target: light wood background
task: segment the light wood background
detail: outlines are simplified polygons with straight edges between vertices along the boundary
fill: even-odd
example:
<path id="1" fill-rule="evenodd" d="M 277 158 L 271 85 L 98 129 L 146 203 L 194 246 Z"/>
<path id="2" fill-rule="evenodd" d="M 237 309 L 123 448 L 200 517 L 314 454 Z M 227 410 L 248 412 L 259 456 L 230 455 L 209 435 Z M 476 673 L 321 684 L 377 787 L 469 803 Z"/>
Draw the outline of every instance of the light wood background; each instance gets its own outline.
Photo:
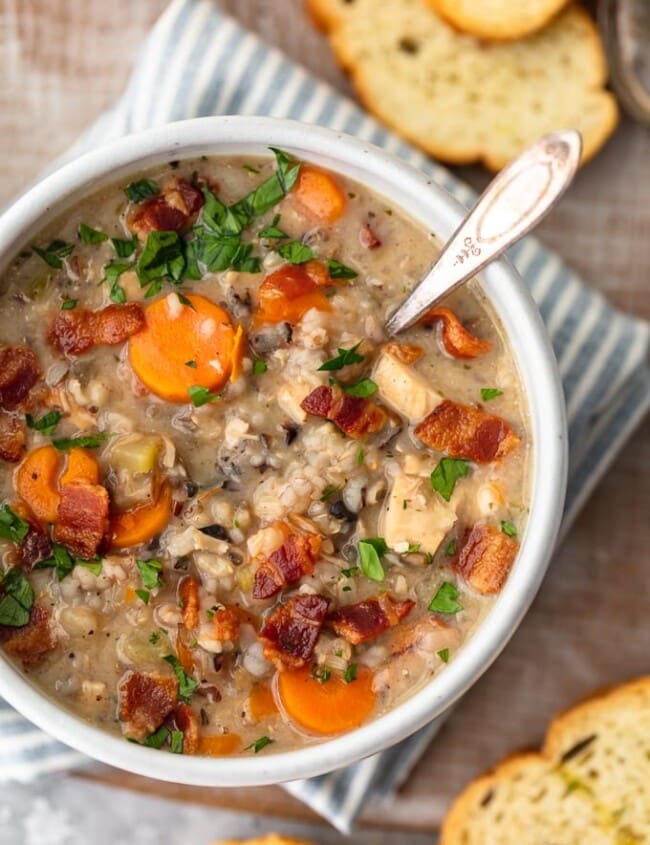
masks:
<path id="1" fill-rule="evenodd" d="M 562 546 L 531 612 L 504 654 L 466 696 L 400 793 L 390 800 L 368 806 L 362 818 L 366 824 L 435 830 L 449 800 L 468 780 L 513 749 L 538 743 L 550 715 L 599 686 L 649 671 L 647 602 L 650 495 L 650 428 L 646 422 L 620 454 Z M 65 150 L 91 120 L 113 101 L 124 85 L 144 34 L 166 5 L 166 0 L 0 0 L 0 206 L 26 185 L 50 160 Z M 588 280 L 622 308 L 650 318 L 650 134 L 626 119 L 604 151 L 583 170 L 559 207 L 540 229 L 540 235 Z M 301 0 L 223 0 L 219 5 L 343 91 L 351 92 L 347 80 L 336 66 L 323 36 L 308 23 Z M 308 811 L 276 787 L 252 790 L 203 790 L 156 783 L 102 768 L 92 775 L 114 785 L 212 804 L 304 816 Z M 456 168 L 457 173 L 478 188 L 488 180 L 479 168 Z"/>

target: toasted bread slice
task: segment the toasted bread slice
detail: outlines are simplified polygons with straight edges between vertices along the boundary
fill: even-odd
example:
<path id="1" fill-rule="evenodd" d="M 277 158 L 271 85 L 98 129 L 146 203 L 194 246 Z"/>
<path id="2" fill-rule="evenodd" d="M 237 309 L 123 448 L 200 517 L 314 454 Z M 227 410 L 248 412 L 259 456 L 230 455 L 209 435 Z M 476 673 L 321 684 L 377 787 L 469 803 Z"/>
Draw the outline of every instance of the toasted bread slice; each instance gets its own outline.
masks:
<path id="1" fill-rule="evenodd" d="M 516 43 L 486 44 L 471 36 L 460 34 L 419 0 L 308 0 L 313 17 L 329 31 L 332 44 L 341 64 L 348 70 L 361 100 L 379 119 L 435 157 L 451 163 L 484 162 L 490 169 L 498 170 L 541 135 L 562 128 L 577 128 L 584 136 L 583 162 L 593 156 L 616 127 L 618 111 L 614 97 L 603 89 L 607 68 L 597 29 L 588 15 L 578 7 L 569 7 L 545 29 Z"/>
<path id="2" fill-rule="evenodd" d="M 524 37 L 542 28 L 549 23 L 556 14 L 567 5 L 568 0 L 425 0 L 432 8 L 458 30 L 486 40 L 512 40 Z"/>
<path id="3" fill-rule="evenodd" d="M 557 717 L 550 725 L 541 753 L 519 754 L 500 763 L 494 771 L 472 782 L 452 805 L 443 825 L 440 845 L 564 845 L 629 845 L 650 841 L 650 676 L 620 686 L 579 704 Z"/>

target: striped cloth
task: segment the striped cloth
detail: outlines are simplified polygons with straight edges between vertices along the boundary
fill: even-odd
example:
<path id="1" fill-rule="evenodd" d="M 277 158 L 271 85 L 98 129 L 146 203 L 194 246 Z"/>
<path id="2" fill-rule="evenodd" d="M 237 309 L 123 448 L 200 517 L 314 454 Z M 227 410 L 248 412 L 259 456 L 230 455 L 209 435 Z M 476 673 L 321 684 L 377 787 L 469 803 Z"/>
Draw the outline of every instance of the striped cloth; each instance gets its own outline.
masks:
<path id="1" fill-rule="evenodd" d="M 377 124 L 364 111 L 217 10 L 212 0 L 174 0 L 144 43 L 133 76 L 123 97 L 79 140 L 66 159 L 121 135 L 179 119 L 216 114 L 264 114 L 322 124 L 380 145 L 427 172 L 467 207 L 471 205 L 475 195 L 446 171 Z M 646 364 L 650 326 L 614 311 L 600 295 L 586 287 L 557 257 L 530 237 L 513 248 L 509 255 L 533 294 L 548 328 L 559 363 L 567 402 L 570 440 L 570 475 L 564 529 L 569 525 L 594 486 L 650 404 L 650 380 Z M 440 719 L 393 748 L 338 772 L 285 786 L 344 832 L 349 830 L 360 807 L 371 792 L 385 794 L 404 780 L 440 725 Z M 0 779 L 30 780 L 37 775 L 86 763 L 85 759 L 42 734 L 0 701 Z"/>

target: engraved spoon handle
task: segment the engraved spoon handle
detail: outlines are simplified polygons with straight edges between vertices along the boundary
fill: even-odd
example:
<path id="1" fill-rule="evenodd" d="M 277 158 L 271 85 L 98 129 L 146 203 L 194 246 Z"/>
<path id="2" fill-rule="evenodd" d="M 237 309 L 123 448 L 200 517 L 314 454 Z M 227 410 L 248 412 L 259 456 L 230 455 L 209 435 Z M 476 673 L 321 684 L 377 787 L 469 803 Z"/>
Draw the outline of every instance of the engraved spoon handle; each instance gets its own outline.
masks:
<path id="1" fill-rule="evenodd" d="M 580 159 L 582 144 L 581 135 L 575 130 L 564 130 L 547 135 L 539 139 L 499 173 L 487 187 L 471 211 L 452 236 L 427 274 L 386 322 L 388 334 L 395 334 L 416 322 L 426 311 L 460 285 L 472 277 L 533 228 L 550 210 L 567 188 L 576 173 Z"/>

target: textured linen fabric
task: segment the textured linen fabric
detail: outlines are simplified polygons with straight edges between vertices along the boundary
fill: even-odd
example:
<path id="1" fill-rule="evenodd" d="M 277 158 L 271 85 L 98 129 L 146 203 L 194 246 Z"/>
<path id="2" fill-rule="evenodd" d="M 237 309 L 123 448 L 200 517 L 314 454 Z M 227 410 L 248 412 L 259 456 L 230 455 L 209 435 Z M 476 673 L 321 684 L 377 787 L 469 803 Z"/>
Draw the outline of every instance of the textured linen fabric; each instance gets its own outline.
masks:
<path id="1" fill-rule="evenodd" d="M 260 114 L 303 120 L 343 131 L 385 148 L 433 176 L 434 180 L 469 208 L 476 195 L 444 169 L 377 124 L 363 110 L 220 12 L 210 0 L 174 0 L 143 44 L 132 78 L 122 98 L 88 130 L 65 158 L 71 158 L 121 135 L 177 120 L 215 114 Z M 600 294 L 586 287 L 557 256 L 529 237 L 510 250 L 510 257 L 535 298 L 552 341 L 561 374 L 567 405 L 570 451 L 569 481 L 563 531 L 569 526 L 592 489 L 650 405 L 650 379 L 647 367 L 649 325 L 615 311 Z M 443 716 L 394 747 L 340 771 L 284 786 L 343 831 L 348 831 L 370 792 L 385 794 L 403 782 L 441 724 Z M 87 764 L 87 759 L 43 734 L 0 700 L 0 780 L 29 780 L 46 773 Z"/>

